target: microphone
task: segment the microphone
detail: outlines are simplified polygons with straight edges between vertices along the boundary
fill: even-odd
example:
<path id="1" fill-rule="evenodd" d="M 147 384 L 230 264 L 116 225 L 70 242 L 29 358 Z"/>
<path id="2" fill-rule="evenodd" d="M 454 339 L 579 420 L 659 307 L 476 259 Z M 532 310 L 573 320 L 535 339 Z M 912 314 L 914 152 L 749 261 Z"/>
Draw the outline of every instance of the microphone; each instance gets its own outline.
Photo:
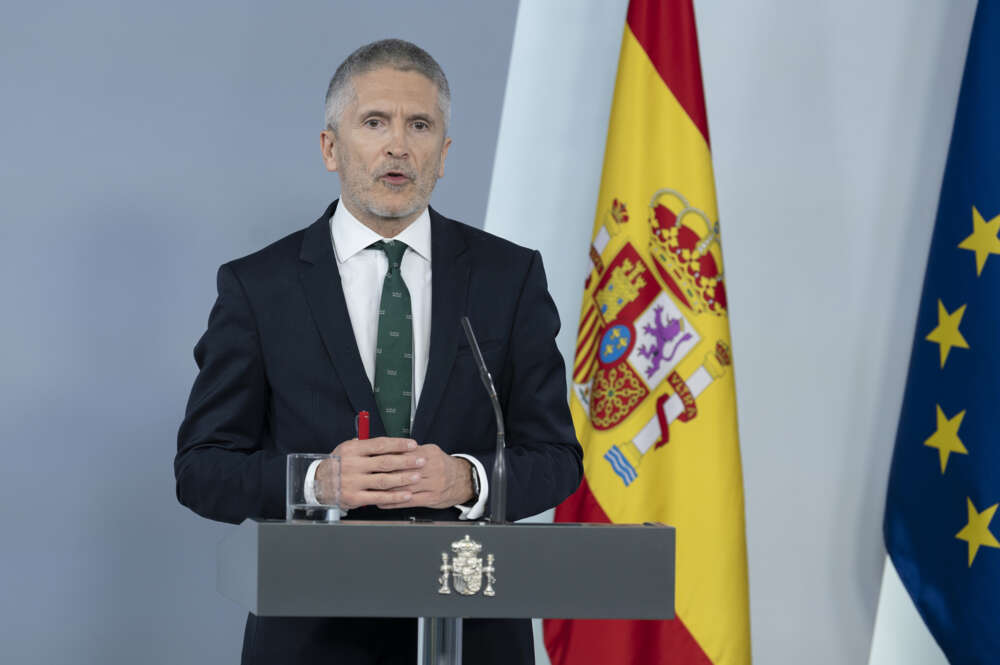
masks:
<path id="1" fill-rule="evenodd" d="M 490 521 L 494 523 L 504 523 L 506 519 L 506 467 L 504 454 L 505 442 L 504 419 L 500 404 L 493 381 L 483 358 L 481 350 L 477 342 L 469 320 L 467 316 L 462 316 L 461 323 L 470 347 L 482 381 L 490 399 L 496 420 L 497 435 L 496 440 L 496 452 L 491 475 L 490 486 L 491 504 Z"/>

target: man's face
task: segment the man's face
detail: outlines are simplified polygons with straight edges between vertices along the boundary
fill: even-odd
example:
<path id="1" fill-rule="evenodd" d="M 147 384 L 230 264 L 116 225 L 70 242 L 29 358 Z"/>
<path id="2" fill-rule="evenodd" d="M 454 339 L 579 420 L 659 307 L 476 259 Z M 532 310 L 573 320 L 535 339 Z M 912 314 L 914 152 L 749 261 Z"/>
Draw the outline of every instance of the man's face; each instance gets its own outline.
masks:
<path id="1" fill-rule="evenodd" d="M 387 222 L 402 229 L 426 208 L 437 179 L 444 175 L 444 163 L 451 141 L 445 137 L 444 118 L 438 104 L 438 91 L 435 84 L 420 73 L 383 67 L 352 78 L 355 98 L 342 112 L 336 133 L 325 130 L 322 135 L 323 158 L 328 170 L 338 172 L 341 180 L 341 198 L 351 212 L 369 226 L 381 226 Z"/>

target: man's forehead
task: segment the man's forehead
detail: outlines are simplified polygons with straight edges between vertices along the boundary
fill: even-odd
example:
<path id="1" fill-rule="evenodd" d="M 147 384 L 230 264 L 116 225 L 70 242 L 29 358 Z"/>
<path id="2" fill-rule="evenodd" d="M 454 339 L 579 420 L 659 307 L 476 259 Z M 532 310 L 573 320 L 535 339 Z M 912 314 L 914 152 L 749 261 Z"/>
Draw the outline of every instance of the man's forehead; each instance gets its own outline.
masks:
<path id="1" fill-rule="evenodd" d="M 389 66 L 383 66 L 354 75 L 351 80 L 352 87 L 359 96 L 364 94 L 393 95 L 393 93 L 420 95 L 429 95 L 436 99 L 438 88 L 434 81 L 418 71 L 409 69 L 401 69 Z"/>
<path id="2" fill-rule="evenodd" d="M 366 115 L 370 113 L 389 115 L 399 112 L 410 118 L 421 118 L 437 122 L 443 121 L 443 114 L 440 106 L 437 86 L 432 80 L 415 71 L 408 71 L 385 67 L 358 75 L 351 81 L 354 93 L 349 112 L 353 115 Z"/>

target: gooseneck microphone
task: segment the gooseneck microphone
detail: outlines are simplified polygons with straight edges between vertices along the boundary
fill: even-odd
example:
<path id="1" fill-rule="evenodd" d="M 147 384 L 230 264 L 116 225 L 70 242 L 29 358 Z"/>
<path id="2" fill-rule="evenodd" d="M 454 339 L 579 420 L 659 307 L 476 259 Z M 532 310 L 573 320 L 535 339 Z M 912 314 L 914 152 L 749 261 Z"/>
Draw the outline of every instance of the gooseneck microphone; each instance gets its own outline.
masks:
<path id="1" fill-rule="evenodd" d="M 492 470 L 489 490 L 491 506 L 490 521 L 494 523 L 504 523 L 506 519 L 506 468 L 504 452 L 505 444 L 504 418 L 494 384 L 467 316 L 462 316 L 461 323 L 470 347 L 482 381 L 485 387 L 492 405 L 496 421 L 497 434 L 496 439 L 496 452 Z"/>

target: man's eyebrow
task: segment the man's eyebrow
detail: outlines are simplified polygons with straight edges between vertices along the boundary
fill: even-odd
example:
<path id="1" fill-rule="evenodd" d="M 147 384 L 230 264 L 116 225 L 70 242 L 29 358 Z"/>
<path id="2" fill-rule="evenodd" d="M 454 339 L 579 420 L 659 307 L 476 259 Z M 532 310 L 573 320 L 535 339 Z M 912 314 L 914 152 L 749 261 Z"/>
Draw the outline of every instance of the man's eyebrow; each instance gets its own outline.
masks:
<path id="1" fill-rule="evenodd" d="M 385 119 L 390 119 L 390 113 L 379 109 L 362 109 L 358 116 L 363 118 L 374 117 Z"/>

